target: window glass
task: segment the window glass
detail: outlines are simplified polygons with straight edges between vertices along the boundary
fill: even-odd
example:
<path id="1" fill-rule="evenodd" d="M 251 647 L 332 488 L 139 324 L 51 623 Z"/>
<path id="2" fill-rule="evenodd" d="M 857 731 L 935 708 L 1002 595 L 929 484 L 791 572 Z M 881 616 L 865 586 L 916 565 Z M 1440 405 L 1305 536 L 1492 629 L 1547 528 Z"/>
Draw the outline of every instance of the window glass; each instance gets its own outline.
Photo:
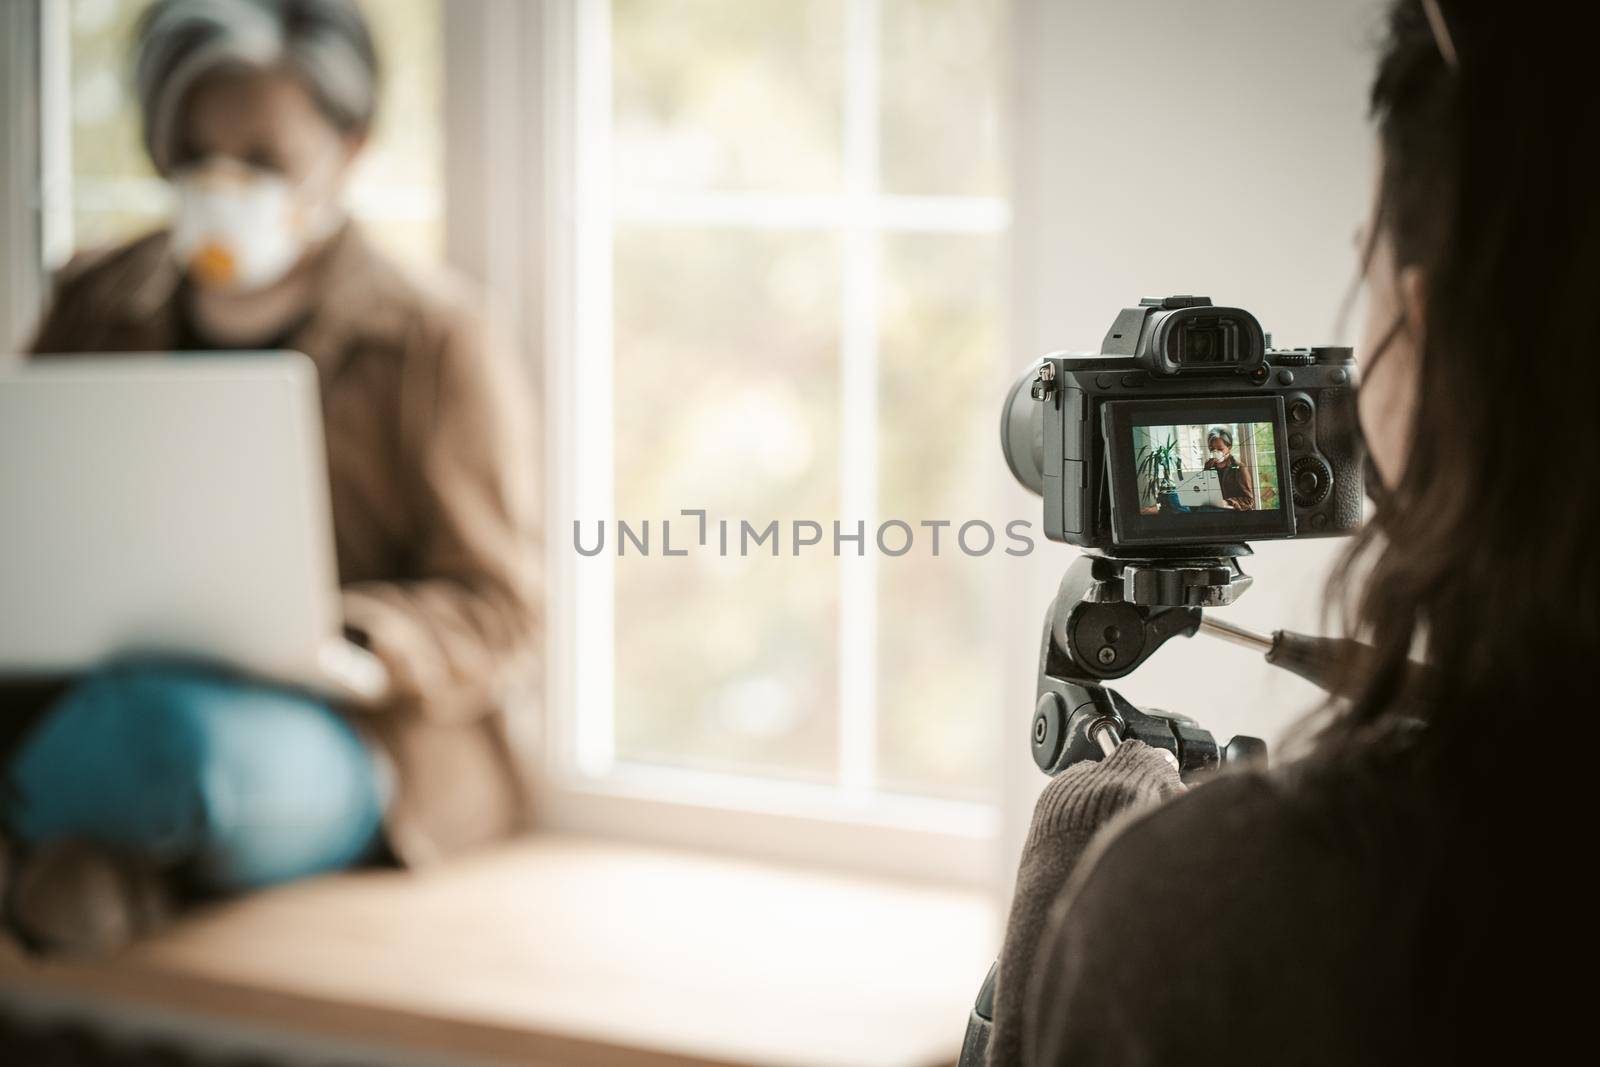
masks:
<path id="1" fill-rule="evenodd" d="M 935 557 L 921 520 L 978 520 L 1006 470 L 993 437 L 1001 306 L 998 281 L 1005 220 L 996 115 L 1001 86 L 1000 3 L 987 0 L 617 0 L 611 7 L 612 294 L 613 368 L 614 515 L 634 524 L 652 520 L 652 554 L 613 555 L 614 757 L 628 762 L 816 780 L 840 786 L 983 800 L 992 781 L 997 665 L 985 564 L 960 553 L 948 528 Z M 698 530 L 681 509 L 706 509 L 712 544 L 681 559 L 661 556 L 659 521 L 672 518 L 675 548 Z M 914 550 L 896 559 L 877 553 L 871 527 L 891 518 L 918 528 Z M 868 522 L 868 562 L 833 555 L 832 522 Z M 776 560 L 765 545 L 741 555 L 741 521 L 760 529 L 775 519 L 783 542 Z M 822 523 L 824 545 L 793 555 L 794 521 Z M 731 524 L 727 555 L 717 546 L 719 519 Z"/>
<path id="2" fill-rule="evenodd" d="M 837 243 L 832 234 L 631 227 L 620 230 L 616 244 L 615 442 L 617 514 L 639 528 L 651 522 L 650 556 L 622 554 L 616 561 L 616 736 L 619 755 L 640 761 L 831 780 L 837 744 L 835 717 L 838 567 L 830 555 L 791 556 L 790 546 L 762 536 L 773 519 L 786 531 L 794 518 L 836 515 L 839 429 Z M 679 514 L 685 508 L 706 510 L 708 550 L 667 558 L 662 520 L 668 519 L 675 552 L 699 541 L 699 519 Z M 728 520 L 726 555 L 720 520 Z"/>
<path id="3" fill-rule="evenodd" d="M 612 7 L 616 178 L 623 189 L 818 191 L 836 190 L 841 182 L 843 24 L 844 0 L 695 0 L 689 4 L 656 0 L 618 0 Z"/>

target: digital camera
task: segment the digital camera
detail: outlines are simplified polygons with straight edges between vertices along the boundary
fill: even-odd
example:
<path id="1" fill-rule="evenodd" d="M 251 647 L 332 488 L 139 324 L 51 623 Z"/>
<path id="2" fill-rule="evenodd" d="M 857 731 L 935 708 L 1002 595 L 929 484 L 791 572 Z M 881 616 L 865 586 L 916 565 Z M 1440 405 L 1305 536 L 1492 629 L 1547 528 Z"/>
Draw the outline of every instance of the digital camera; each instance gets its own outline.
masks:
<path id="1" fill-rule="evenodd" d="M 1144 301 L 1119 313 L 1096 354 L 1053 352 L 1028 369 L 1010 390 L 1002 411 L 1001 442 L 1010 470 L 1023 485 L 1043 497 L 1045 536 L 1115 556 L 1158 556 L 1172 552 L 1204 555 L 1207 548 L 1256 540 L 1346 534 L 1360 524 L 1364 493 L 1361 443 L 1356 412 L 1356 373 L 1351 348 L 1271 349 L 1256 317 L 1241 308 L 1213 306 L 1208 297 L 1174 296 Z"/>

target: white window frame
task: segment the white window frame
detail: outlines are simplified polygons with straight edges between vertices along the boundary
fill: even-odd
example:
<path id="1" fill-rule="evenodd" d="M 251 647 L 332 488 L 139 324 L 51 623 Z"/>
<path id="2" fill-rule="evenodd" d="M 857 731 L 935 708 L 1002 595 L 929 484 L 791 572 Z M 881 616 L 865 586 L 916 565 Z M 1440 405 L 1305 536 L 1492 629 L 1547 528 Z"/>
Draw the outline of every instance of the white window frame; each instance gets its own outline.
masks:
<path id="1" fill-rule="evenodd" d="M 0 233 L 6 238 L 0 253 L 0 358 L 9 358 L 27 342 L 48 293 L 47 268 L 61 265 L 70 249 L 70 88 L 67 63 L 68 13 L 62 0 L 17 0 L 0 6 L 0 113 L 6 117 L 0 141 Z"/>
<path id="2" fill-rule="evenodd" d="M 992 805 L 889 794 L 873 789 L 877 725 L 873 711 L 876 565 L 871 556 L 843 558 L 839 787 L 616 762 L 613 733 L 613 558 L 579 556 L 572 548 L 573 519 L 613 518 L 611 443 L 612 349 L 611 240 L 611 219 L 646 225 L 769 226 L 841 233 L 846 247 L 841 391 L 847 429 L 842 451 L 853 457 L 875 457 L 878 235 L 886 232 L 1005 233 L 1008 209 L 1000 199 L 887 196 L 877 190 L 878 0 L 849 3 L 844 194 L 836 196 L 658 194 L 611 203 L 609 9 L 608 0 L 547 0 L 532 6 L 505 0 L 472 0 L 447 5 L 447 236 L 451 259 L 483 280 L 502 323 L 510 323 L 531 356 L 543 398 L 548 638 L 538 818 L 547 829 L 738 852 L 743 855 L 988 886 L 997 880 L 998 809 Z M 877 473 L 872 462 L 841 464 L 842 518 L 873 523 Z"/>
<path id="3" fill-rule="evenodd" d="M 878 246 L 882 232 L 1004 233 L 1010 220 L 1003 200 L 885 196 L 876 189 L 878 0 L 850 1 L 845 152 L 846 188 L 843 196 L 654 196 L 612 206 L 609 196 L 609 0 L 452 0 L 444 5 L 446 173 L 445 258 L 483 284 L 491 320 L 527 356 L 544 425 L 547 605 L 546 686 L 534 746 L 540 764 L 539 817 L 543 828 L 737 852 L 742 855 L 987 886 L 1004 880 L 996 806 L 889 794 L 872 789 L 877 729 L 871 699 L 876 625 L 874 559 L 843 557 L 839 787 L 614 763 L 612 756 L 611 559 L 585 559 L 570 549 L 573 518 L 612 517 L 610 436 L 585 434 L 585 427 L 610 426 L 611 364 L 610 241 L 577 239 L 608 228 L 613 209 L 629 223 L 780 226 L 842 233 L 846 245 L 841 389 L 847 429 L 842 452 L 869 461 L 841 465 L 842 519 L 874 521 Z M 40 89 L 29 105 L 41 109 L 29 189 L 13 165 L 2 188 L 8 231 L 34 235 L 8 249 L 1 279 L 10 294 L 0 326 L 21 329 L 44 298 L 42 265 L 70 238 L 70 185 L 60 186 L 62 167 L 70 171 L 64 19 L 56 0 L 31 0 L 6 7 L 40 20 L 37 36 L 7 35 L 6 103 L 13 102 L 17 77 Z"/>

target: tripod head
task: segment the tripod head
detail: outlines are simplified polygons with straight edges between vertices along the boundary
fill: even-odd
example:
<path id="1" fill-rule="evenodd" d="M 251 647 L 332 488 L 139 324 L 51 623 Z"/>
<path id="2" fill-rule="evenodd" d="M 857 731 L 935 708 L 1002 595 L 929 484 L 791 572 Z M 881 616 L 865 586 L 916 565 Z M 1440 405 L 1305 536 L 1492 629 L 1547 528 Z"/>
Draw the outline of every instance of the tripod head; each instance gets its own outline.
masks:
<path id="1" fill-rule="evenodd" d="M 1041 645 L 1036 704 L 1030 739 L 1035 763 L 1051 776 L 1077 762 L 1107 755 L 1122 738 L 1134 738 L 1172 753 L 1184 778 L 1212 769 L 1224 761 L 1265 756 L 1265 743 L 1242 735 L 1219 747 L 1213 736 L 1188 717 L 1134 706 L 1102 683 L 1131 673 L 1172 637 L 1194 635 L 1201 628 L 1202 608 L 1233 603 L 1252 583 L 1238 562 L 1252 550 L 1240 543 L 1133 558 L 1083 555 L 1065 572 L 1046 619 Z"/>
<path id="2" fill-rule="evenodd" d="M 1203 628 L 1202 609 L 1233 603 L 1252 582 L 1238 562 L 1252 552 L 1246 544 L 1228 544 L 1185 549 L 1181 552 L 1148 551 L 1136 558 L 1085 553 L 1064 574 L 1045 620 L 1040 650 L 1036 706 L 1029 743 L 1039 769 L 1052 776 L 1079 762 L 1107 757 L 1123 739 L 1136 739 L 1172 754 L 1184 781 L 1214 769 L 1224 762 L 1266 758 L 1265 741 L 1240 735 L 1223 745 L 1191 718 L 1155 709 L 1140 709 L 1102 683 L 1131 674 L 1170 638 L 1192 636 Z M 969 1018 L 960 1059 L 961 1067 L 977 1067 L 985 1061 L 992 1020 L 996 970 L 991 966 Z"/>
<path id="3" fill-rule="evenodd" d="M 1139 709 L 1102 683 L 1131 673 L 1169 639 L 1202 631 L 1265 654 L 1266 660 L 1338 695 L 1349 682 L 1348 665 L 1372 656 L 1372 649 L 1347 639 L 1310 637 L 1278 630 L 1268 637 L 1216 619 L 1202 618 L 1202 608 L 1232 604 L 1252 583 L 1238 563 L 1251 552 L 1246 545 L 1221 545 L 1169 554 L 1148 553 L 1136 559 L 1088 554 L 1075 561 L 1063 577 L 1046 618 L 1039 661 L 1038 696 L 1030 740 L 1035 763 L 1051 776 L 1079 761 L 1107 757 L 1125 737 L 1171 752 L 1185 781 L 1228 761 L 1265 758 L 1266 743 L 1253 737 L 1237 736 L 1222 746 L 1192 719 L 1155 709 Z M 962 1067 L 980 1067 L 985 1061 L 994 1012 L 996 968 L 991 967 L 971 1012 L 959 1062 Z"/>
<path id="4" fill-rule="evenodd" d="M 1172 636 L 1190 636 L 1198 630 L 1202 608 L 1230 604 L 1243 594 L 1254 581 L 1243 572 L 1238 560 L 1252 553 L 1246 545 L 1217 546 L 1214 554 L 1130 558 L 1085 554 L 1064 573 L 1049 613 L 1050 631 L 1041 664 L 1060 676 L 1092 683 L 1128 675 Z M 1049 657 L 1053 652 L 1066 659 Z"/>

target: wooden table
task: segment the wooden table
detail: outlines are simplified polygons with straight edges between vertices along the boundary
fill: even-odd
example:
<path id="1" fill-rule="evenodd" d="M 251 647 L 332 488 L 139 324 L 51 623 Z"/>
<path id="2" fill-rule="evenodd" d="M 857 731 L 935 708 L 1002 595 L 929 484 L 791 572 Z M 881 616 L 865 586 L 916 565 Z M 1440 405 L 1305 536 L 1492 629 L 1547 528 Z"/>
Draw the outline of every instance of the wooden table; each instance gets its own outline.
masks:
<path id="1" fill-rule="evenodd" d="M 992 900 L 975 892 L 769 866 L 738 860 L 573 838 L 537 837 L 427 872 L 365 871 L 290 886 L 206 911 L 112 960 L 93 964 L 0 960 L 0 998 L 73 1003 L 140 1016 L 196 1019 L 227 1028 L 372 1049 L 404 1049 L 419 1062 L 593 1065 L 749 1064 L 788 1067 L 925 1067 L 954 1061 L 968 1007 L 999 942 Z"/>

